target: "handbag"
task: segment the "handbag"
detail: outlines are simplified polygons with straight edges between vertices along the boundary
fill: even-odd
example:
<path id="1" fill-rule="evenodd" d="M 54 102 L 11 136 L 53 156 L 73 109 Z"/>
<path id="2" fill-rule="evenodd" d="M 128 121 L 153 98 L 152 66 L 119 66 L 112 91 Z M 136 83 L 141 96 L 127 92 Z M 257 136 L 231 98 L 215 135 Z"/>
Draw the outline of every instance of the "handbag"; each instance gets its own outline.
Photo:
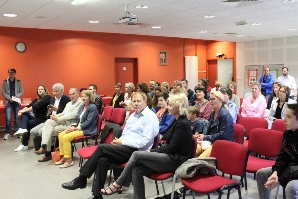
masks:
<path id="1" fill-rule="evenodd" d="M 62 159 L 62 156 L 60 154 L 59 148 L 56 148 L 56 150 L 55 148 L 53 152 L 51 152 L 52 158 L 52 160 L 53 164 L 54 164 Z"/>

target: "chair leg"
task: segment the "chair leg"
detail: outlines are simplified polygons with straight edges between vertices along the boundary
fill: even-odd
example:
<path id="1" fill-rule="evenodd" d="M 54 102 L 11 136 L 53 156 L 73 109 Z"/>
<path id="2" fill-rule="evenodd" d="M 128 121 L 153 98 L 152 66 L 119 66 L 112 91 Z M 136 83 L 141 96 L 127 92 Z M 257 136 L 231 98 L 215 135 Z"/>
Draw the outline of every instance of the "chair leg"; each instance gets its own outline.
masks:
<path id="1" fill-rule="evenodd" d="M 79 163 L 79 167 L 81 167 L 83 162 L 83 158 L 80 157 Z"/>
<path id="2" fill-rule="evenodd" d="M 195 193 L 196 192 L 192 191 L 193 199 L 195 199 Z"/>
<path id="3" fill-rule="evenodd" d="M 247 189 L 247 181 L 246 172 L 244 175 L 245 189 L 246 191 Z"/>
<path id="4" fill-rule="evenodd" d="M 285 187 L 283 187 L 283 199 L 286 199 Z"/>
<path id="5" fill-rule="evenodd" d="M 159 190 L 157 182 L 157 180 L 155 180 L 156 189 L 157 191 L 157 195 L 159 195 Z"/>
<path id="6" fill-rule="evenodd" d="M 227 198 L 228 199 L 229 199 L 231 189 L 228 189 Z"/>
<path id="7" fill-rule="evenodd" d="M 164 195 L 166 195 L 164 185 L 163 181 L 161 179 L 161 182 L 163 190 Z"/>
<path id="8" fill-rule="evenodd" d="M 241 187 L 239 186 L 236 188 L 238 189 L 238 193 L 239 199 L 242 199 L 241 192 Z"/>
<path id="9" fill-rule="evenodd" d="M 208 195 L 208 199 L 210 199 L 210 194 L 208 192 L 207 197 Z"/>
<path id="10" fill-rule="evenodd" d="M 185 199 L 186 191 L 186 187 L 184 185 L 183 190 L 183 199 Z"/>
<path id="11" fill-rule="evenodd" d="M 219 194 L 218 199 L 221 199 L 223 192 L 221 191 L 219 191 Z"/>
<path id="12" fill-rule="evenodd" d="M 254 173 L 254 180 L 256 180 L 256 173 Z"/>
<path id="13" fill-rule="evenodd" d="M 175 183 L 176 183 L 176 177 L 174 174 L 173 178 L 172 187 L 171 199 L 174 199 Z"/>

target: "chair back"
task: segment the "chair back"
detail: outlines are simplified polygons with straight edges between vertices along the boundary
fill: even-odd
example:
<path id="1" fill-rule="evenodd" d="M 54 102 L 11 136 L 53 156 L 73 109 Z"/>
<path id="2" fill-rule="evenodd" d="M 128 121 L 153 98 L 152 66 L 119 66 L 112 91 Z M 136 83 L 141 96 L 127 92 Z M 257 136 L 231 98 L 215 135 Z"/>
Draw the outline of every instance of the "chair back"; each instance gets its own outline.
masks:
<path id="1" fill-rule="evenodd" d="M 267 129 L 268 127 L 268 122 L 264 118 L 254 117 L 242 117 L 239 122 L 245 129 L 246 137 L 250 138 L 250 132 L 252 129 L 259 128 Z"/>
<path id="2" fill-rule="evenodd" d="M 242 145 L 237 143 L 225 140 L 218 140 L 213 143 L 212 150 L 210 156 L 216 158 L 217 169 L 224 173 L 232 175 L 235 175 L 243 177 L 245 173 L 246 166 L 248 157 L 248 152 L 245 146 Z"/>
<path id="3" fill-rule="evenodd" d="M 242 125 L 238 124 L 235 123 L 234 126 L 234 135 L 236 143 L 243 144 L 244 141 L 245 131 L 244 127 Z"/>
<path id="4" fill-rule="evenodd" d="M 103 115 L 103 119 L 107 122 L 111 120 L 111 118 L 113 111 L 113 107 L 111 106 L 107 106 L 104 108 Z"/>
<path id="5" fill-rule="evenodd" d="M 273 121 L 271 129 L 274 130 L 280 131 L 282 132 L 286 131 L 286 127 L 283 120 L 279 119 Z"/>
<path id="6" fill-rule="evenodd" d="M 237 114 L 237 115 L 236 123 L 240 124 L 239 123 L 242 117 L 243 119 L 243 117 L 240 113 L 242 112 L 238 111 L 240 112 Z"/>
<path id="7" fill-rule="evenodd" d="M 111 129 L 106 137 L 104 141 L 104 144 L 111 144 L 111 143 L 113 140 L 113 130 Z"/>
<path id="8" fill-rule="evenodd" d="M 126 116 L 126 112 L 124 108 L 114 108 L 112 114 L 110 121 L 111 122 L 117 124 L 119 124 L 121 127 L 124 123 L 125 117 Z"/>
<path id="9" fill-rule="evenodd" d="M 135 112 L 135 109 L 131 109 L 129 112 L 129 116 Z"/>
<path id="10" fill-rule="evenodd" d="M 260 155 L 263 155 L 267 157 L 277 157 L 280 151 L 282 144 L 282 142 L 283 132 L 274 130 L 258 128 L 251 130 L 250 137 L 250 139 L 248 143 L 248 150 L 256 153 Z"/>
<path id="11" fill-rule="evenodd" d="M 191 158 L 195 158 L 196 156 L 197 143 L 197 139 L 193 136 L 192 135 L 191 148 Z"/>

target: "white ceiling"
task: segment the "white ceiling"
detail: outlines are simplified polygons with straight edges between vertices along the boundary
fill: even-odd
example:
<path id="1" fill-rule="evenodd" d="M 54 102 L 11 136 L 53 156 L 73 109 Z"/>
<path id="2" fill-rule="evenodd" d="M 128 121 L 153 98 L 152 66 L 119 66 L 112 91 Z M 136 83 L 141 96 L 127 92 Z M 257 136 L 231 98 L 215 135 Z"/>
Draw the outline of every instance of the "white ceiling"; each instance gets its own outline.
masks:
<path id="1" fill-rule="evenodd" d="M 298 7 L 298 2 L 284 3 L 280 0 L 263 0 L 243 2 L 243 0 L 236 6 L 229 5 L 221 3 L 221 0 L 112 0 L 89 0 L 84 4 L 76 6 L 71 4 L 71 0 L 0 0 L 0 26 L 13 27 L 67 30 L 117 33 L 174 37 L 229 41 L 241 41 L 258 40 L 274 38 L 298 36 Z M 123 24 L 117 24 L 119 19 L 125 15 L 124 8 L 124 3 L 128 4 L 128 11 L 137 16 L 140 23 L 144 23 L 148 26 L 134 26 Z M 14 18 L 7 18 L 2 15 L 7 13 L 13 13 L 19 15 Z M 138 5 L 148 5 L 148 9 L 140 9 L 134 8 Z M 246 25 L 238 26 L 234 24 L 239 21 L 247 21 Z M 90 24 L 88 20 L 98 20 L 99 24 Z M 214 15 L 216 18 L 208 19 L 204 18 L 205 15 Z M 161 29 L 152 29 L 151 26 L 161 26 Z M 261 23 L 261 26 L 253 26 L 252 23 Z M 226 37 L 224 33 L 236 33 Z M 297 29 L 293 32 L 286 29 Z M 198 33 L 201 31 L 207 31 L 207 33 Z M 235 35 L 243 35 L 241 38 Z"/>

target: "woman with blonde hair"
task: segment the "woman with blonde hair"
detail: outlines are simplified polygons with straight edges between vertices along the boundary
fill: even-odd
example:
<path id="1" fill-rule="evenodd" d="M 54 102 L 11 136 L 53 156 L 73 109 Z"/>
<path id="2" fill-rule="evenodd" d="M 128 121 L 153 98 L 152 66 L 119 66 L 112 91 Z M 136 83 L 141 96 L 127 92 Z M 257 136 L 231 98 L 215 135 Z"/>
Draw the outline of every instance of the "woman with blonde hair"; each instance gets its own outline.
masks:
<path id="1" fill-rule="evenodd" d="M 165 92 L 169 93 L 169 89 L 170 87 L 168 83 L 166 82 L 162 82 L 161 87 L 164 88 Z"/>
<path id="2" fill-rule="evenodd" d="M 183 94 L 187 95 L 187 93 L 186 89 L 182 86 L 182 82 L 179 80 L 175 80 L 173 86 L 173 88 L 169 94 L 171 96 L 175 94 L 181 93 L 185 93 Z"/>
<path id="3" fill-rule="evenodd" d="M 261 87 L 260 83 L 256 82 L 253 82 L 251 86 L 252 90 L 252 95 L 249 96 L 243 100 L 242 109 L 241 115 L 244 117 L 259 117 L 263 118 L 265 114 L 265 110 L 267 106 L 267 105 L 266 101 L 264 97 L 261 93 Z"/>
<path id="4" fill-rule="evenodd" d="M 94 103 L 95 101 L 94 96 L 92 91 L 88 90 L 84 90 L 81 94 L 82 94 L 81 98 L 83 103 L 79 109 L 77 116 L 74 121 L 66 130 L 58 134 L 59 140 L 59 144 L 60 154 L 64 157 L 59 161 L 54 164 L 56 165 L 60 165 L 60 168 L 66 168 L 74 165 L 72 158 L 71 145 L 71 141 L 80 136 L 87 136 L 96 135 L 97 131 L 98 111 L 96 106 Z"/>
<path id="5" fill-rule="evenodd" d="M 210 99 L 209 99 L 211 107 L 213 108 L 213 110 L 210 115 L 209 122 L 206 134 L 199 134 L 198 141 L 205 145 L 206 147 L 207 148 L 201 146 L 202 150 L 200 151 L 199 145 L 197 151 L 197 155 L 199 155 L 204 149 L 205 151 L 199 156 L 202 157 L 209 157 L 212 149 L 212 144 L 217 140 L 225 140 L 234 141 L 234 128 L 233 119 L 231 115 L 228 110 L 228 108 L 224 101 L 225 101 L 224 95 L 219 91 L 213 91 L 210 95 Z"/>
<path id="6" fill-rule="evenodd" d="M 180 93 L 172 96 L 169 99 L 168 109 L 170 114 L 176 118 L 165 133 L 162 139 L 166 140 L 166 144 L 160 147 L 146 151 L 135 151 L 130 158 L 124 170 L 120 176 L 115 182 L 105 189 L 101 189 L 101 193 L 105 195 L 110 195 L 114 193 L 122 191 L 122 186 L 129 186 L 132 180 L 134 190 L 133 197 L 135 199 L 145 199 L 145 186 L 143 176 L 158 172 L 173 172 L 190 157 L 191 151 L 191 147 L 192 135 L 190 122 L 187 118 L 188 109 L 188 100 L 185 94 Z"/>
<path id="7" fill-rule="evenodd" d="M 125 84 L 125 91 L 126 91 L 124 95 L 124 101 L 122 101 L 118 104 L 121 106 L 127 110 L 125 111 L 130 111 L 132 107 L 131 106 L 132 101 L 131 100 L 132 95 L 135 90 L 135 87 L 133 83 L 131 82 L 129 82 Z"/>

